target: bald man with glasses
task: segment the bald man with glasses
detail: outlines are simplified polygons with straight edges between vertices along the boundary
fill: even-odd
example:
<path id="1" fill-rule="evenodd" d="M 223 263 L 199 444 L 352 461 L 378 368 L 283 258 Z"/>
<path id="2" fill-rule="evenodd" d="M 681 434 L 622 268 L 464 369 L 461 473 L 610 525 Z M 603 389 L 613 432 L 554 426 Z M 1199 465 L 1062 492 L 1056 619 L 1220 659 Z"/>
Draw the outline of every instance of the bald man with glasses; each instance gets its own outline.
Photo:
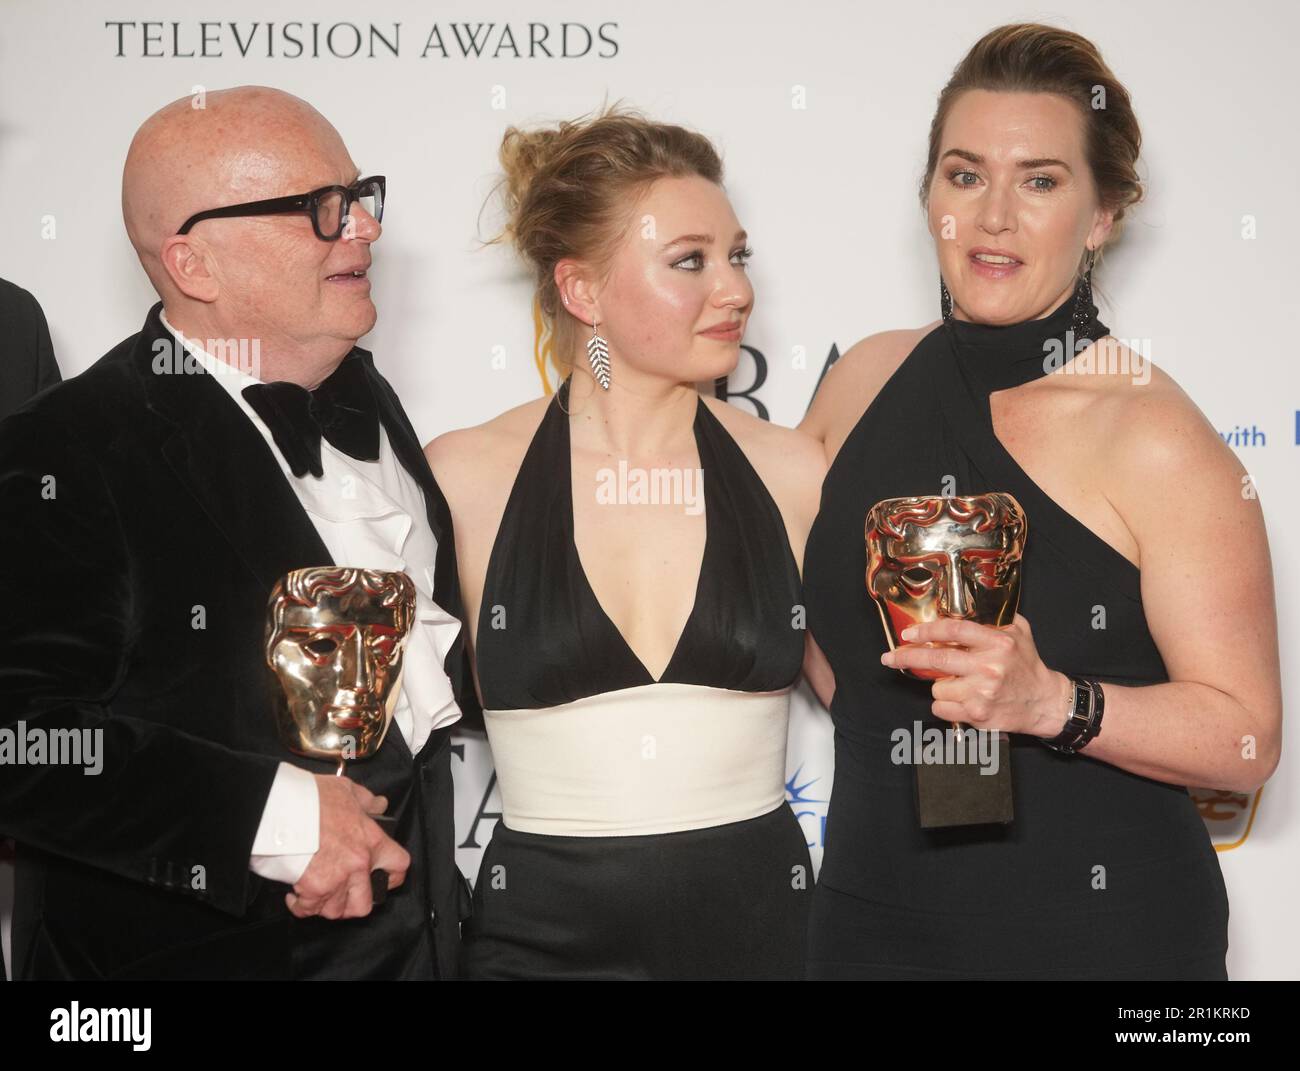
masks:
<path id="1" fill-rule="evenodd" d="M 173 102 L 146 121 L 132 141 L 123 172 L 122 204 L 127 233 L 160 299 L 141 328 L 88 369 L 0 422 L 0 585 L 10 596 L 0 623 L 0 727 L 29 741 L 72 730 L 96 763 L 33 763 L 0 770 L 0 832 L 18 840 L 13 971 L 17 978 L 433 979 L 457 976 L 460 922 L 469 912 L 469 888 L 455 864 L 449 726 L 478 709 L 466 658 L 450 515 L 400 401 L 359 342 L 377 321 L 368 272 L 382 228 L 386 179 L 360 173 L 335 129 L 306 102 L 273 89 L 244 87 Z M 262 656 L 267 600 L 276 580 L 294 568 L 331 565 L 406 571 L 418 591 L 400 697 L 380 752 L 333 777 L 333 764 L 288 753 L 275 733 L 271 676 Z"/>

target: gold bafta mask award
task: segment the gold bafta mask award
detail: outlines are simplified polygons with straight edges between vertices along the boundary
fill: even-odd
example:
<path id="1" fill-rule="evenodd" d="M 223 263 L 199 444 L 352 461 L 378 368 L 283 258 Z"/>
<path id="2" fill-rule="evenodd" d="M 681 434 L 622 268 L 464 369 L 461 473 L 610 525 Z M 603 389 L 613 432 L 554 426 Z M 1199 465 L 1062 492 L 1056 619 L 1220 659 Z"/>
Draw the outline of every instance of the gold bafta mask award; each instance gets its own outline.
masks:
<path id="1" fill-rule="evenodd" d="M 295 754 L 338 762 L 336 773 L 342 775 L 346 762 L 364 759 L 378 751 L 387 732 L 400 691 L 403 652 L 415 612 L 416 593 L 412 580 L 403 572 L 332 566 L 293 569 L 276 583 L 269 600 L 265 637 L 265 660 L 275 678 L 275 717 L 280 739 Z"/>
<path id="2" fill-rule="evenodd" d="M 867 554 L 866 588 L 879 610 L 889 650 L 908 645 L 900 636 L 907 626 L 951 616 L 995 627 L 1010 625 L 1017 611 L 1028 518 L 1010 493 L 991 492 L 964 496 L 914 496 L 882 500 L 868 510 L 865 527 Z M 1010 822 L 1012 815 L 1009 739 L 1006 734 L 975 731 L 959 725 L 925 728 L 917 721 L 909 748 L 896 749 L 902 760 L 915 764 L 918 809 L 922 828 Z M 904 674 L 925 682 L 942 678 L 936 671 L 901 669 Z"/>
<path id="3" fill-rule="evenodd" d="M 329 566 L 294 569 L 278 580 L 269 597 L 265 637 L 265 661 L 274 676 L 274 714 L 280 739 L 295 754 L 337 762 L 335 773 L 342 777 L 347 761 L 366 759 L 378 751 L 388 730 L 400 692 L 403 652 L 415 614 L 416 594 L 413 582 L 404 572 Z M 382 868 L 371 872 L 372 901 L 377 906 L 386 900 L 388 875 Z M 388 836 L 394 834 L 395 820 L 389 815 L 371 815 Z"/>

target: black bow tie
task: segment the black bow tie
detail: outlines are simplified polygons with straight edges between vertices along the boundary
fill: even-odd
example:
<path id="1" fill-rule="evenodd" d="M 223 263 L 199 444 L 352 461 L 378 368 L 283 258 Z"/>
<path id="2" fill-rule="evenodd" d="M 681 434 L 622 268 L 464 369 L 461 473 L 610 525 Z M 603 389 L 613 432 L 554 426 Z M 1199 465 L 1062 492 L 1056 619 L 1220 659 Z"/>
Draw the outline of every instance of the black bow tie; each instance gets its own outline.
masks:
<path id="1" fill-rule="evenodd" d="M 379 458 L 379 413 L 367 376 L 365 358 L 355 350 L 313 392 L 295 383 L 280 381 L 251 385 L 241 392 L 271 431 L 275 442 L 294 475 L 300 477 L 309 471 L 317 478 L 322 477 L 321 446 L 322 436 L 335 447 L 358 460 L 373 461 Z"/>

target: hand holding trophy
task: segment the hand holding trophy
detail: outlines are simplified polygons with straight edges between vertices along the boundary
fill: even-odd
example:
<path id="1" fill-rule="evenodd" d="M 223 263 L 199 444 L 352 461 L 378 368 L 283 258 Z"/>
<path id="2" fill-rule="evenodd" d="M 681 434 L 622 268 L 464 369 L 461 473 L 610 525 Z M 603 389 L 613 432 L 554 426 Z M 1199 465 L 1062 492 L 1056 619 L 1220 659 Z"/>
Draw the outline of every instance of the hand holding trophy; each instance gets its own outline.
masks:
<path id="1" fill-rule="evenodd" d="M 363 760 L 379 751 L 389 727 L 400 691 L 403 652 L 415 613 L 416 595 L 413 583 L 404 572 L 333 566 L 293 569 L 277 582 L 269 597 L 265 637 L 265 661 L 275 680 L 275 722 L 282 743 L 295 754 L 337 762 L 336 775 L 343 776 L 347 762 Z M 380 868 L 370 872 L 374 904 L 382 903 L 388 888 L 388 873 Z M 395 822 L 389 816 L 370 815 L 388 833 Z"/>
<path id="2" fill-rule="evenodd" d="M 867 556 L 866 589 L 878 606 L 890 651 L 909 645 L 901 636 L 907 627 L 946 618 L 963 619 L 994 627 L 1007 627 L 1015 617 L 1019 601 L 1022 557 L 1027 533 L 1027 519 L 1017 500 L 1007 492 L 992 492 L 966 496 L 914 496 L 883 500 L 869 508 L 865 526 Z M 999 732 L 997 772 L 989 776 L 970 761 L 919 763 L 916 768 L 917 801 L 923 828 L 1011 821 L 1012 814 L 1009 739 Z M 934 670 L 899 667 L 904 674 L 931 682 L 945 676 Z M 960 724 L 953 725 L 957 753 L 975 735 Z M 961 646 L 934 642 L 925 646 Z"/>

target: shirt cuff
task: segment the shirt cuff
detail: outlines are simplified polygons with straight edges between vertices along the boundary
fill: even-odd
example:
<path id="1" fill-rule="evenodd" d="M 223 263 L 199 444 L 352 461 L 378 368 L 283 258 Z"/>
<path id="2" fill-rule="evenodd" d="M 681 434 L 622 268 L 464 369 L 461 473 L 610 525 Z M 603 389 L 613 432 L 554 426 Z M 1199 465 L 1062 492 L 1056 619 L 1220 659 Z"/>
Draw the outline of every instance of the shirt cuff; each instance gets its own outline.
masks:
<path id="1" fill-rule="evenodd" d="M 250 869 L 262 877 L 292 885 L 301 877 L 319 846 L 319 797 L 313 774 L 282 761 L 277 770 L 252 847 Z"/>

